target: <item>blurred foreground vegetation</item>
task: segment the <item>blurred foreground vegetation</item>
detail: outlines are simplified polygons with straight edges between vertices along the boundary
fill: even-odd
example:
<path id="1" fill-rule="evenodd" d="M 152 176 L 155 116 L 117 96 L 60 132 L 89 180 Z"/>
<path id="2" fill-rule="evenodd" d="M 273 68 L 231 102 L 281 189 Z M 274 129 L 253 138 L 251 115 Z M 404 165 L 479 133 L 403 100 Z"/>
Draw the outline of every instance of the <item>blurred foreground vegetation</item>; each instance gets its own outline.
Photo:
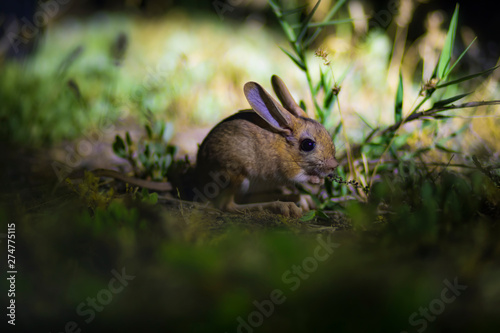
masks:
<path id="1" fill-rule="evenodd" d="M 162 18 L 148 19 L 125 15 L 100 13 L 86 19 L 66 19 L 47 30 L 37 52 L 22 62 L 3 59 L 0 65 L 0 113 L 3 157 L 0 217 L 4 234 L 9 223 L 16 223 L 17 327 L 33 331 L 98 330 L 146 331 L 305 332 L 316 331 L 363 332 L 498 332 L 500 301 L 500 186 L 498 146 L 498 107 L 493 106 L 447 111 L 446 117 L 430 117 L 407 124 L 390 137 L 365 145 L 350 157 L 344 152 L 366 139 L 373 130 L 390 126 L 414 107 L 439 58 L 452 13 L 447 13 L 446 24 L 435 26 L 436 13 L 429 13 L 428 33 L 407 46 L 401 37 L 412 21 L 401 12 L 396 24 L 367 30 L 356 21 L 327 28 L 303 55 L 311 69 L 311 81 L 322 82 L 312 99 L 305 75 L 280 49 L 290 46 L 279 29 L 271 29 L 255 18 L 236 25 L 227 11 L 223 20 L 214 12 L 211 17 L 176 9 Z M 310 114 L 318 114 L 313 99 L 322 100 L 336 84 L 342 89 L 330 102 L 324 122 L 334 135 L 341 162 L 340 175 L 370 187 L 369 195 L 350 185 L 333 183 L 326 193 L 316 193 L 322 209 L 299 220 L 270 214 L 242 215 L 228 214 L 178 199 L 178 194 L 168 195 L 103 181 L 87 173 L 78 181 L 64 179 L 70 173 L 103 165 L 153 179 L 174 181 L 185 154 L 192 158 L 194 150 L 175 137 L 194 128 L 205 131 L 225 116 L 248 106 L 241 93 L 244 82 L 254 80 L 269 88 L 269 78 L 274 72 L 282 77 Z M 438 91 L 420 110 L 447 99 L 473 91 L 465 101 L 499 100 L 498 72 Z M 475 67 L 474 56 L 467 53 L 448 80 L 453 80 L 488 69 Z M 467 33 L 457 34 L 453 63 L 471 41 Z M 322 20 L 331 7 L 329 3 L 319 6 L 313 21 Z M 337 13 L 339 19 L 348 19 L 355 10 L 344 6 Z M 315 3 L 296 16 L 303 21 Z M 324 58 L 313 55 L 316 49 L 326 52 Z"/>

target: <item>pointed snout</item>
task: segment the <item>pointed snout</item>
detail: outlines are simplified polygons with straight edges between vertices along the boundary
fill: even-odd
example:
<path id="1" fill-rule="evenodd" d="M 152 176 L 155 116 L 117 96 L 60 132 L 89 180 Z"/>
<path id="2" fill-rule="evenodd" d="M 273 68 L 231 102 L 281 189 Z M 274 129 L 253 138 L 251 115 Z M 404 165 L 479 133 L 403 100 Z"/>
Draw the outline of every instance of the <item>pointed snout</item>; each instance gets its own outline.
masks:
<path id="1" fill-rule="evenodd" d="M 327 168 L 332 170 L 332 171 L 337 168 L 339 164 L 337 160 L 336 159 L 332 157 L 326 161 L 325 165 Z"/>
<path id="2" fill-rule="evenodd" d="M 329 159 L 328 159 L 325 164 L 326 168 L 331 171 L 328 174 L 328 178 L 332 178 L 334 174 L 334 170 L 338 167 L 339 164 L 337 160 L 333 157 Z"/>

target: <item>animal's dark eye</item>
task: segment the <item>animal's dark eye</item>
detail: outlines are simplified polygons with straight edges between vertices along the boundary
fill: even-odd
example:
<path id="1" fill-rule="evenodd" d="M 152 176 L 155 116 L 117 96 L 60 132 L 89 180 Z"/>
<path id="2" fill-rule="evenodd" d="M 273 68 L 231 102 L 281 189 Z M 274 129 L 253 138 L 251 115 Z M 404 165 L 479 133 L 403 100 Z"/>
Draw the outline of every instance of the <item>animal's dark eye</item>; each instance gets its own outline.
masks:
<path id="1" fill-rule="evenodd" d="M 313 140 L 309 139 L 304 139 L 300 144 L 300 149 L 303 151 L 308 152 L 312 151 L 315 147 L 316 143 Z"/>

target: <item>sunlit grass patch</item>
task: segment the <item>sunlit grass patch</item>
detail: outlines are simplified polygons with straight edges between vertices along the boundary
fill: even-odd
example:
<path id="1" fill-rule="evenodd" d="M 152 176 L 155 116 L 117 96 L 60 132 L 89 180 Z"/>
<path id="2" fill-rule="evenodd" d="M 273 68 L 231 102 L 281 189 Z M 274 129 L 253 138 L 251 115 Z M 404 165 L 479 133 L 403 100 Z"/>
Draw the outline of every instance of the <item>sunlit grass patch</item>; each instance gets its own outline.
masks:
<path id="1" fill-rule="evenodd" d="M 24 63 L 7 62 L 3 65 L 0 91 L 2 102 L 1 113 L 6 125 L 3 129 L 5 135 L 15 142 L 30 145 L 37 145 L 77 138 L 91 128 L 99 127 L 101 122 L 113 122 L 119 117 L 133 116 L 139 122 L 145 120 L 143 115 L 150 111 L 160 119 L 191 125 L 213 125 L 216 120 L 247 106 L 242 93 L 242 84 L 248 80 L 267 81 L 271 72 L 290 72 L 282 61 L 284 57 L 276 48 L 277 34 L 265 28 L 251 24 L 227 25 L 214 19 L 201 16 L 194 19 L 181 11 L 175 11 L 165 16 L 151 20 L 113 14 L 98 14 L 85 19 L 68 19 L 48 29 L 37 52 Z"/>

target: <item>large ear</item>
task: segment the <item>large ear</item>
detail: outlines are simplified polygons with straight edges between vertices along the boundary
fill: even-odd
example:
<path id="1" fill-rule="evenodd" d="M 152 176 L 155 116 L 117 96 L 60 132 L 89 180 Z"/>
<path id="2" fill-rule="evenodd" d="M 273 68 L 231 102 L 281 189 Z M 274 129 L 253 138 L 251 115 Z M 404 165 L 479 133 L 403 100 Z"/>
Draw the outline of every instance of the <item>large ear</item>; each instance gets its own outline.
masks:
<path id="1" fill-rule="evenodd" d="M 303 117 L 308 118 L 308 116 L 304 110 L 296 103 L 283 81 L 277 75 L 273 75 L 271 79 L 272 85 L 275 92 L 278 98 L 281 102 L 283 106 L 293 114 L 298 117 Z"/>
<path id="2" fill-rule="evenodd" d="M 252 109 L 258 114 L 270 125 L 279 132 L 285 135 L 290 135 L 293 128 L 294 116 L 282 106 L 261 86 L 257 83 L 253 82 L 247 82 L 244 87 L 244 93 Z"/>

